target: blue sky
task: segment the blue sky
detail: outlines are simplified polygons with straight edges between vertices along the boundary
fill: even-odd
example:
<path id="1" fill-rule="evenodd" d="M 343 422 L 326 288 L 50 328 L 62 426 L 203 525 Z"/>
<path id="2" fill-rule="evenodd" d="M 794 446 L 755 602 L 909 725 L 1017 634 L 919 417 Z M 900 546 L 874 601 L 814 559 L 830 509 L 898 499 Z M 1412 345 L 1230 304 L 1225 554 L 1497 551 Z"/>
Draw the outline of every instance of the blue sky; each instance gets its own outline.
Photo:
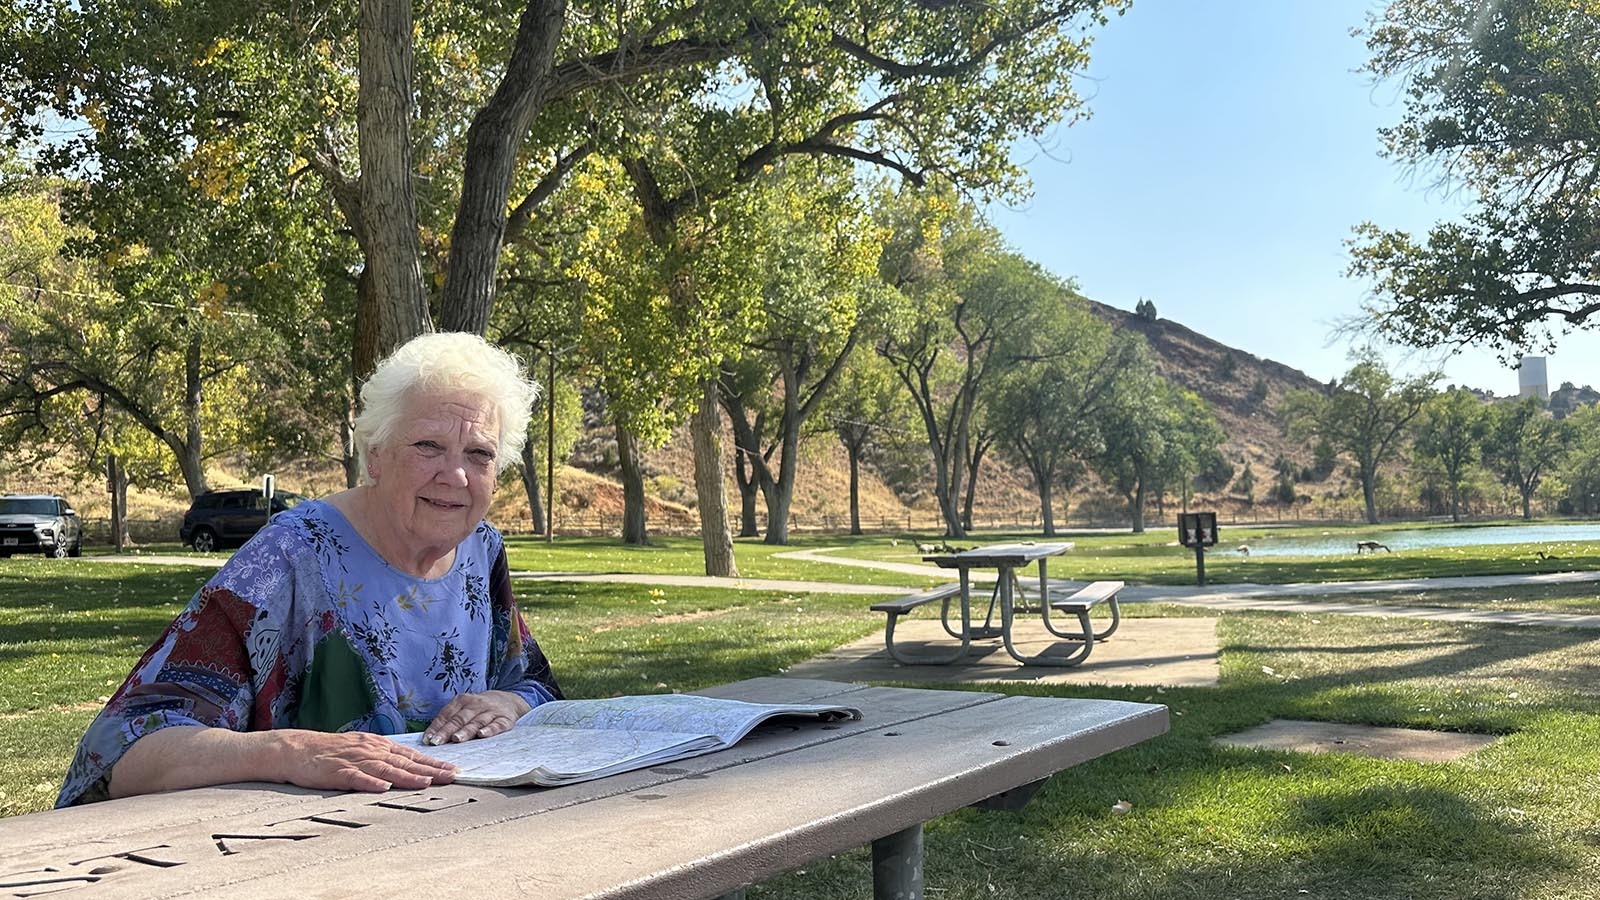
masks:
<path id="1" fill-rule="evenodd" d="M 1331 338 L 1336 324 L 1358 314 L 1368 285 L 1343 275 L 1348 259 L 1344 242 L 1363 219 L 1418 232 L 1463 210 L 1463 201 L 1432 186 L 1433 178 L 1380 156 L 1377 129 L 1400 120 L 1399 84 L 1378 84 L 1357 70 L 1367 58 L 1362 40 L 1349 34 L 1377 4 L 1366 0 L 1135 0 L 1132 9 L 1097 33 L 1088 70 L 1078 83 L 1093 116 L 1016 150 L 1033 178 L 1034 194 L 1027 203 L 990 209 L 992 219 L 1016 249 L 1061 276 L 1073 278 L 1088 297 L 1129 310 L 1141 297 L 1154 301 L 1159 314 L 1229 345 L 1288 364 L 1324 381 L 1348 370 L 1350 341 Z M 1470 350 L 1445 361 L 1397 348 L 1384 351 L 1394 367 L 1409 374 L 1441 366 L 1446 382 L 1515 394 L 1518 375 L 1485 350 Z M 1564 381 L 1600 386 L 1600 338 L 1588 334 L 1565 338 L 1547 362 L 1552 388 Z"/>

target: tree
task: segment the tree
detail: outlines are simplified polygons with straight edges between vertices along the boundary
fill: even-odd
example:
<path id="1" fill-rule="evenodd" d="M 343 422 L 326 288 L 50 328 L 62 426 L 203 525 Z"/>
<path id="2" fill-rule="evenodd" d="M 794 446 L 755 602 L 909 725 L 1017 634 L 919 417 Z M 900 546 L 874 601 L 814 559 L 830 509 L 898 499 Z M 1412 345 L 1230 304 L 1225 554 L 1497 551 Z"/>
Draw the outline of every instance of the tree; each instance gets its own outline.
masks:
<path id="1" fill-rule="evenodd" d="M 1194 392 L 1172 388 L 1168 396 L 1173 407 L 1172 430 L 1164 442 L 1165 450 L 1156 476 L 1163 483 L 1177 482 L 1180 488 L 1180 499 L 1185 512 L 1192 496 L 1192 485 L 1197 476 L 1206 470 L 1228 467 L 1218 448 L 1226 437 L 1209 406 Z"/>
<path id="2" fill-rule="evenodd" d="M 1593 515 L 1600 511 L 1600 406 L 1586 405 L 1577 408 L 1564 420 L 1570 436 L 1569 450 L 1559 472 L 1568 489 L 1567 499 L 1573 510 L 1583 515 Z"/>
<path id="3" fill-rule="evenodd" d="M 12 180 L 5 203 L 16 220 L 1 243 L 9 244 L 8 287 L 0 290 L 0 413 L 19 442 L 67 429 L 89 443 L 78 445 L 88 465 L 98 468 L 105 452 L 120 453 L 122 471 L 137 479 L 177 476 L 193 497 L 207 489 L 203 462 L 210 456 L 247 449 L 262 466 L 304 455 L 328 437 L 327 422 L 302 413 L 327 400 L 321 389 L 337 382 L 297 367 L 321 344 L 315 316 L 291 325 L 284 311 L 305 309 L 292 296 L 322 277 L 314 261 L 288 250 L 274 266 L 242 247 L 224 265 L 200 246 L 205 232 L 234 237 L 239 209 L 226 195 L 210 199 L 205 181 L 190 195 L 189 218 L 149 211 L 152 234 L 166 238 L 160 243 L 124 246 L 63 222 L 58 198 L 73 192 L 38 178 Z M 106 201 L 101 213 L 130 212 L 142 198 Z M 98 249 L 96 266 L 71 257 L 74 244 L 80 253 Z M 163 463 L 150 457 L 155 447 L 169 453 Z M 148 432 L 148 443 L 132 436 L 131 427 Z M 87 416 L 96 426 L 84 431 L 76 421 Z"/>
<path id="4" fill-rule="evenodd" d="M 881 250 L 877 231 L 850 193 L 846 171 L 833 172 L 835 190 L 822 190 L 829 173 L 820 166 L 805 165 L 763 183 L 756 214 L 759 238 L 754 247 L 766 261 L 766 275 L 760 288 L 759 324 L 746 342 L 742 359 L 724 364 L 720 396 L 734 427 L 737 481 L 744 500 L 742 533 L 754 534 L 753 491 L 757 486 L 767 500 L 767 544 L 787 544 L 789 511 L 797 474 L 800 441 L 805 425 L 822 404 L 865 329 L 882 314 L 872 308 L 887 292 L 875 283 L 875 262 Z"/>
<path id="5" fill-rule="evenodd" d="M 1444 476 L 1449 490 L 1452 521 L 1460 521 L 1460 500 L 1463 486 L 1470 468 L 1479 458 L 1488 418 L 1484 404 L 1468 390 L 1453 389 L 1437 395 L 1429 400 L 1419 421 L 1415 444 L 1418 456 L 1437 464 Z"/>
<path id="6" fill-rule="evenodd" d="M 1102 480 L 1123 496 L 1128 503 L 1132 533 L 1143 533 L 1147 492 L 1161 480 L 1160 468 L 1169 457 L 1168 442 L 1177 438 L 1182 422 L 1171 388 L 1155 371 L 1146 346 L 1140 341 L 1138 353 L 1124 366 L 1115 384 L 1113 399 L 1099 418 L 1101 454 L 1092 462 Z"/>
<path id="7" fill-rule="evenodd" d="M 825 410 L 822 414 L 847 452 L 849 471 L 849 500 L 850 534 L 861 535 L 859 493 L 860 469 L 863 461 L 871 451 L 891 442 L 883 440 L 884 433 L 908 430 L 913 425 L 904 388 L 884 360 L 873 351 L 859 346 L 850 356 L 833 391 L 829 394 Z"/>
<path id="8" fill-rule="evenodd" d="M 1551 325 L 1563 329 L 1583 326 L 1600 307 L 1600 178 L 1600 120 L 1594 112 L 1600 100 L 1600 18 L 1591 4 L 1566 0 L 1508 0 L 1491 4 L 1465 0 L 1395 0 L 1367 26 L 1368 70 L 1380 79 L 1398 79 L 1405 85 L 1406 111 L 1400 123 L 1381 132 L 1388 155 L 1412 165 L 1438 165 L 1441 183 L 1462 185 L 1477 201 L 1462 221 L 1437 224 L 1423 240 L 1367 222 L 1356 229 L 1350 273 L 1374 281 L 1371 315 L 1377 330 L 1418 347 L 1492 341 L 1507 351 L 1549 346 Z"/>
<path id="9" fill-rule="evenodd" d="M 955 203 L 951 195 L 903 196 L 880 204 L 890 232 L 880 267 L 885 282 L 908 297 L 912 311 L 910 317 L 879 343 L 878 350 L 910 392 L 926 433 L 934 470 L 934 490 L 949 537 L 963 537 L 968 533 L 961 507 L 964 480 L 974 462 L 972 428 L 983 388 L 1007 360 L 1000 351 L 1005 341 L 1030 333 L 1053 293 L 1049 280 L 1041 278 L 1036 265 L 1002 249 L 997 232 L 979 221 L 973 207 Z"/>
<path id="10" fill-rule="evenodd" d="M 1531 499 L 1545 475 L 1558 464 L 1567 450 L 1569 433 L 1566 423 L 1553 419 L 1537 398 L 1531 397 L 1496 405 L 1490 417 L 1484 448 L 1484 463 L 1496 473 L 1502 482 L 1516 490 L 1521 500 L 1523 519 L 1531 519 Z"/>
<path id="11" fill-rule="evenodd" d="M 1113 399 L 1116 379 L 1137 351 L 1136 342 L 1114 331 L 1090 312 L 1083 300 L 1062 286 L 1057 286 L 1056 308 L 1047 313 L 1039 327 L 1028 334 L 1026 343 L 1012 350 L 1020 359 L 997 381 L 989 406 L 1000 446 L 1028 469 L 1038 493 L 1044 536 L 1054 536 L 1057 489 L 1064 495 L 1082 473 L 1085 461 L 1101 452 L 1097 422 Z"/>
<path id="12" fill-rule="evenodd" d="M 1348 452 L 1356 459 L 1368 523 L 1378 523 L 1375 492 L 1379 468 L 1397 452 L 1411 422 L 1418 416 L 1431 395 L 1437 373 L 1398 382 L 1374 352 L 1358 354 L 1356 364 L 1325 393 L 1304 389 L 1292 391 L 1285 397 L 1283 418 L 1291 435 L 1313 436 L 1326 441 L 1336 450 Z"/>
<path id="13" fill-rule="evenodd" d="M 1255 478 L 1250 460 L 1246 459 L 1242 470 L 1234 486 L 1236 491 L 1243 496 L 1247 505 L 1253 506 L 1254 502 Z"/>

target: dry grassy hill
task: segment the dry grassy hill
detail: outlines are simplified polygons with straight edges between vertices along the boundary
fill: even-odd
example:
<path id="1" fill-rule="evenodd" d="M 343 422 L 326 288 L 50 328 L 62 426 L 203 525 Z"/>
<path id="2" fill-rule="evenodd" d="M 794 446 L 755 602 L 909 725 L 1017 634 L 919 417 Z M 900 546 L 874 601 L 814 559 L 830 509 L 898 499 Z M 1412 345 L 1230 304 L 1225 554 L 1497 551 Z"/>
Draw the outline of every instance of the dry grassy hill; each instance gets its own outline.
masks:
<path id="1" fill-rule="evenodd" d="M 1256 475 L 1258 498 L 1267 492 L 1274 460 L 1282 453 L 1303 467 L 1311 462 L 1309 448 L 1284 436 L 1276 416 L 1284 394 L 1295 388 L 1315 388 L 1318 382 L 1294 368 L 1221 344 L 1169 319 L 1144 320 L 1126 311 L 1095 303 L 1094 311 L 1117 327 L 1137 331 L 1150 342 L 1160 374 L 1203 397 L 1212 407 L 1227 436 L 1223 452 L 1237 469 L 1249 458 Z M 848 523 L 848 469 L 843 448 L 830 436 L 822 435 L 804 443 L 793 508 L 796 530 Z M 649 527 L 655 531 L 688 531 L 697 527 L 690 443 L 682 428 L 665 446 L 645 452 Z M 562 523 L 616 523 L 623 506 L 620 487 L 610 471 L 565 467 L 558 472 Z M 1010 521 L 1033 514 L 1038 504 L 1026 472 L 990 454 L 981 476 L 976 505 L 980 525 L 986 520 Z M 7 472 L 0 466 L 0 491 L 51 491 L 66 494 L 88 519 L 109 516 L 103 479 L 79 479 L 49 468 Z M 937 518 L 931 490 L 912 500 L 909 507 L 869 469 L 862 469 L 861 518 L 868 529 L 906 520 L 909 513 L 914 526 L 924 531 Z M 342 471 L 331 461 L 320 460 L 277 472 L 280 487 L 318 496 L 343 487 Z M 189 504 L 180 485 L 164 490 L 130 491 L 131 518 L 174 521 Z M 510 476 L 498 493 L 491 516 L 511 529 L 526 528 L 530 517 L 520 482 Z M 1065 523 L 1058 509 L 1057 524 L 1069 524 L 1085 510 L 1114 515 L 1122 503 L 1092 485 L 1072 496 Z M 259 476 L 219 462 L 208 473 L 213 487 L 259 484 Z M 739 498 L 733 478 L 731 433 L 723 436 L 729 508 L 737 515 Z M 1346 488 L 1337 475 L 1324 484 L 1301 484 L 1299 490 L 1319 495 Z M 1238 508 L 1225 490 L 1200 501 L 1212 507 Z M 604 442 L 610 426 L 595 424 L 593 440 Z"/>
<path id="2" fill-rule="evenodd" d="M 1118 328 L 1134 331 L 1144 336 L 1154 352 L 1157 369 L 1164 378 L 1200 395 L 1212 408 L 1227 437 L 1222 452 L 1238 466 L 1245 458 L 1251 461 L 1260 494 L 1270 480 L 1274 462 L 1281 453 L 1303 467 L 1311 463 L 1311 452 L 1304 442 L 1290 440 L 1283 432 L 1278 415 L 1285 394 L 1294 389 L 1317 389 L 1321 383 L 1295 368 L 1224 345 L 1169 319 L 1146 320 L 1118 308 L 1091 302 L 1094 312 Z M 1320 495 L 1326 486 L 1300 486 Z"/>

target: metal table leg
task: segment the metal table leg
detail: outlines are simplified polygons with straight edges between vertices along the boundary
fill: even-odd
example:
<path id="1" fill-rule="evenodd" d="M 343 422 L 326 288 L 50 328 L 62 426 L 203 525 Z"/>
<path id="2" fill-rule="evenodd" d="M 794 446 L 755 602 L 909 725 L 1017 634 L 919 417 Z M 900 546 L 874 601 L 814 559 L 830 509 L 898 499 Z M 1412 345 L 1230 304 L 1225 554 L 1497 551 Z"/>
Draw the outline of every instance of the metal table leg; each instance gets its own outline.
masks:
<path id="1" fill-rule="evenodd" d="M 913 656 L 903 653 L 896 647 L 894 636 L 899 615 L 893 611 L 887 614 L 885 641 L 887 651 L 892 659 L 903 665 L 943 665 L 957 662 L 965 658 L 971 645 L 972 631 L 970 616 L 969 583 L 968 570 L 962 568 L 960 572 L 961 589 L 960 598 L 962 628 L 959 634 L 951 631 L 948 621 L 948 598 L 943 602 L 941 614 L 945 630 L 960 639 L 960 645 L 950 652 L 945 654 L 931 653 Z"/>
<path id="2" fill-rule="evenodd" d="M 1005 648 L 1012 658 L 1025 665 L 1039 665 L 1065 667 L 1079 664 L 1087 658 L 1094 645 L 1093 634 L 1089 629 L 1087 613 L 1079 617 L 1085 630 L 1080 647 L 1065 656 L 1042 653 L 1029 657 L 1019 653 L 1013 642 L 1014 611 L 1011 572 L 1009 568 L 1001 572 L 1002 580 L 1001 605 L 1002 613 L 1002 635 Z M 1076 641 L 1076 637 L 1062 634 L 1051 625 L 1049 617 L 1049 599 L 1047 594 L 1040 599 L 1045 611 L 1043 615 L 1046 627 L 1053 635 Z"/>
<path id="3" fill-rule="evenodd" d="M 872 845 L 874 898 L 878 900 L 924 900 L 923 863 L 923 826 L 918 824 L 902 831 L 874 840 Z"/>

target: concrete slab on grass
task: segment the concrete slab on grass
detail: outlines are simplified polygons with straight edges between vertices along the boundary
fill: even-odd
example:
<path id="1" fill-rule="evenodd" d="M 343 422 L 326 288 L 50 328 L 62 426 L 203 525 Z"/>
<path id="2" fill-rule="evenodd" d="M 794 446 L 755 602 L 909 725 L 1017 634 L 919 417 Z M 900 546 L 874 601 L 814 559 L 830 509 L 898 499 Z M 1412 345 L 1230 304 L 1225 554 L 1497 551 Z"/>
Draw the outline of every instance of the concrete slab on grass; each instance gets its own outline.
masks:
<path id="1" fill-rule="evenodd" d="M 788 676 L 842 681 L 923 682 L 1033 682 L 1051 684 L 1083 684 L 1215 686 L 1220 672 L 1215 618 L 1125 618 L 1111 639 L 1098 643 L 1087 661 L 1076 667 L 1022 666 L 1009 656 L 998 639 L 974 641 L 967 659 L 958 664 L 906 666 L 894 662 L 886 653 L 882 631 L 789 668 Z M 896 628 L 896 644 L 912 654 L 924 645 L 947 651 L 955 645 L 934 617 L 903 620 Z M 1017 623 L 1018 650 L 1028 656 L 1063 643 L 1049 634 L 1035 616 Z"/>
<path id="2" fill-rule="evenodd" d="M 1342 753 L 1421 762 L 1449 762 L 1484 747 L 1496 740 L 1495 736 L 1414 729 L 1292 720 L 1274 720 L 1260 726 L 1216 739 L 1218 743 L 1239 747 L 1280 750 L 1308 753 Z"/>

